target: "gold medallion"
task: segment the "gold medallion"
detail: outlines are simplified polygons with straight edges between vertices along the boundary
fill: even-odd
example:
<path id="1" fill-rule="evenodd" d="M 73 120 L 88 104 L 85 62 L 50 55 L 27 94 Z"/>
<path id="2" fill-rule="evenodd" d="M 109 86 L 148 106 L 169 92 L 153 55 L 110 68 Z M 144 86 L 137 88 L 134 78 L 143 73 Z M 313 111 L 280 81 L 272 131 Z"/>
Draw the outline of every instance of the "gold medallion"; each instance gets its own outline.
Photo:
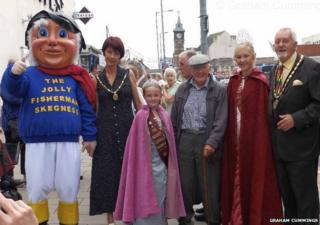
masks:
<path id="1" fill-rule="evenodd" d="M 119 95 L 117 93 L 121 88 L 123 85 L 126 78 L 127 78 L 128 72 L 127 72 L 123 78 L 120 84 L 116 90 L 114 90 L 114 91 L 106 87 L 104 83 L 100 80 L 99 76 L 96 77 L 98 82 L 102 87 L 104 89 L 109 93 L 112 94 L 112 97 L 114 101 L 118 101 L 119 99 Z"/>
<path id="2" fill-rule="evenodd" d="M 114 101 L 116 101 L 120 98 L 119 97 L 117 93 L 113 93 L 113 97 L 112 97 Z"/>

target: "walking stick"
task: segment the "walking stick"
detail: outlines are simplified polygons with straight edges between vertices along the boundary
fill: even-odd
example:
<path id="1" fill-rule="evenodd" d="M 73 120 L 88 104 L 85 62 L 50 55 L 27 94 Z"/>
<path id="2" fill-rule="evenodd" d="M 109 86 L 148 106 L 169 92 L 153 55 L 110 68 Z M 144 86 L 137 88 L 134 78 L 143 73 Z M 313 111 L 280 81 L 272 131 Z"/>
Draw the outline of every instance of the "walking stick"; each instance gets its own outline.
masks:
<path id="1" fill-rule="evenodd" d="M 208 192 L 208 176 L 207 172 L 208 172 L 207 158 L 203 156 L 202 159 L 202 164 L 203 182 L 203 193 L 204 191 L 203 198 L 203 204 L 205 211 L 205 215 L 207 224 L 209 224 L 209 219 L 211 214 L 209 205 Z"/>

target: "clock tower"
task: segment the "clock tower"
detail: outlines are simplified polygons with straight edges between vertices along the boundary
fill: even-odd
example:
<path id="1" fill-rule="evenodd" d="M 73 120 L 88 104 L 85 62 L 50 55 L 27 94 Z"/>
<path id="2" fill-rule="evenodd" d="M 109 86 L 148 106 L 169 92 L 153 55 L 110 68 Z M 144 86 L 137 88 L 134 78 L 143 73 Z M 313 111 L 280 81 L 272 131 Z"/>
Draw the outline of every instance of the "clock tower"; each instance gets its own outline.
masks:
<path id="1" fill-rule="evenodd" d="M 176 24 L 174 31 L 173 29 L 174 35 L 174 48 L 173 59 L 173 63 L 175 67 L 178 67 L 178 56 L 183 50 L 184 52 L 184 34 L 185 30 L 182 25 L 180 18 L 180 16 L 178 16 L 178 20 Z"/>

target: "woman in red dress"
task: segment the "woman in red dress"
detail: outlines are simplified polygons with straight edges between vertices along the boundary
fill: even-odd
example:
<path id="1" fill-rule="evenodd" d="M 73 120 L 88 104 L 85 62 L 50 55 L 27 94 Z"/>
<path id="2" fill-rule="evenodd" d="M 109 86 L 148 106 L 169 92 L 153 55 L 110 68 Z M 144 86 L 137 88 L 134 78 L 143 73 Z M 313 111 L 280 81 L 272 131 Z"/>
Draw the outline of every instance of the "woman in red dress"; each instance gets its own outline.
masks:
<path id="1" fill-rule="evenodd" d="M 268 224 L 275 219 L 282 219 L 282 214 L 281 201 L 276 177 L 271 145 L 267 113 L 268 85 L 267 79 L 261 71 L 254 67 L 255 53 L 252 44 L 247 41 L 238 45 L 235 50 L 234 59 L 239 69 L 230 79 L 228 90 L 228 104 L 229 108 L 228 117 L 228 126 L 226 132 L 223 154 L 221 199 L 222 217 L 222 225 L 263 225 Z"/>

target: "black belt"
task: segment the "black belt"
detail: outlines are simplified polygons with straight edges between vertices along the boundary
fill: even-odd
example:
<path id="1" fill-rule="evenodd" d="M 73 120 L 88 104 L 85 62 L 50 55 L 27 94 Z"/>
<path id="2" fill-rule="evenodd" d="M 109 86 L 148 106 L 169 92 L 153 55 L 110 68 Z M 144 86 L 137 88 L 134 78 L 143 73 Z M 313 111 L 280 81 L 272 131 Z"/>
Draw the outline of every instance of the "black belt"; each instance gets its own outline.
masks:
<path id="1" fill-rule="evenodd" d="M 202 129 L 182 129 L 182 133 L 194 134 L 195 135 L 204 134 L 206 131 L 204 128 Z"/>

